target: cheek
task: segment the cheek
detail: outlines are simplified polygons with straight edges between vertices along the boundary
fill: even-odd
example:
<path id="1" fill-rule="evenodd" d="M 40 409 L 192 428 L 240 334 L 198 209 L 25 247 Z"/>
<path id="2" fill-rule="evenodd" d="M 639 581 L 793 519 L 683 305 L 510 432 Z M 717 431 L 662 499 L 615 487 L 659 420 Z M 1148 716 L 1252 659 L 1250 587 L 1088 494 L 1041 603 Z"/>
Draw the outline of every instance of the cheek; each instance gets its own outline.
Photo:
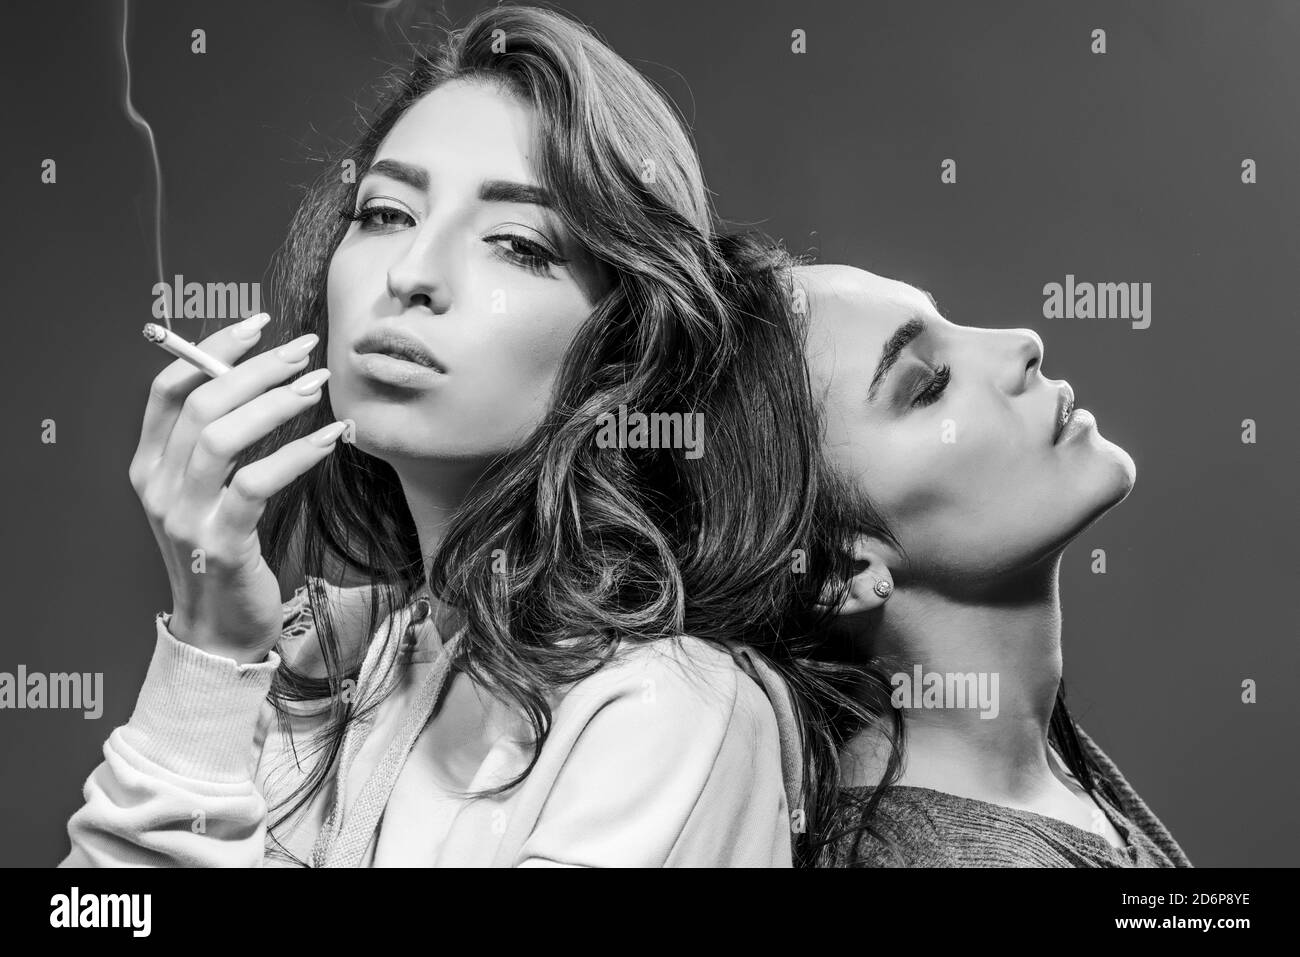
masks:
<path id="1" fill-rule="evenodd" d="M 920 561 L 952 551 L 972 556 L 1004 530 L 1025 498 L 1028 458 L 1015 432 L 1002 416 L 973 414 L 951 415 L 938 412 L 883 430 L 858 444 L 865 450 L 856 463 L 863 486 L 907 551 Z"/>
<path id="2" fill-rule="evenodd" d="M 871 441 L 858 443 L 861 454 L 855 457 L 859 485 L 906 549 L 930 536 L 927 529 L 934 525 L 944 511 L 954 505 L 955 491 L 950 478 L 955 449 L 940 445 L 938 435 L 886 433 L 873 436 Z"/>
<path id="3" fill-rule="evenodd" d="M 959 418 L 938 413 L 921 413 L 863 436 L 859 442 L 859 469 L 881 508 L 901 517 L 909 517 L 943 505 L 960 505 L 963 501 L 981 498 L 985 488 L 1006 464 L 1001 441 L 974 417 Z"/>
<path id="4" fill-rule="evenodd" d="M 347 324 L 349 317 L 366 315 L 359 307 L 367 294 L 366 278 L 369 273 L 357 249 L 339 248 L 331 258 L 326 281 L 326 305 L 332 352 L 334 343 L 343 339 L 350 339 Z M 384 272 L 379 272 L 381 283 Z"/>
<path id="5" fill-rule="evenodd" d="M 473 324 L 464 343 L 463 357 L 456 374 L 457 386 L 464 388 L 465 412 L 476 418 L 482 415 L 524 428 L 539 421 L 547 406 L 556 375 L 576 333 L 592 309 L 577 290 L 567 286 L 554 289 L 505 290 L 504 298 L 479 321 Z"/>
<path id="6" fill-rule="evenodd" d="M 532 301 L 526 311 L 491 316 L 493 320 L 482 324 L 476 332 L 472 346 L 485 370 L 492 370 L 503 377 L 497 384 L 507 388 L 513 375 L 528 381 L 553 378 L 578 329 L 588 314 L 579 303 L 562 301 L 542 302 Z"/>
<path id="7" fill-rule="evenodd" d="M 349 377 L 348 354 L 352 343 L 361 333 L 367 311 L 364 306 L 366 274 L 356 250 L 339 249 L 331 259 L 326 280 L 326 317 L 327 341 L 325 361 L 333 373 L 329 388 L 332 406 L 338 416 L 347 416 L 351 410 L 351 400 L 355 391 Z"/>

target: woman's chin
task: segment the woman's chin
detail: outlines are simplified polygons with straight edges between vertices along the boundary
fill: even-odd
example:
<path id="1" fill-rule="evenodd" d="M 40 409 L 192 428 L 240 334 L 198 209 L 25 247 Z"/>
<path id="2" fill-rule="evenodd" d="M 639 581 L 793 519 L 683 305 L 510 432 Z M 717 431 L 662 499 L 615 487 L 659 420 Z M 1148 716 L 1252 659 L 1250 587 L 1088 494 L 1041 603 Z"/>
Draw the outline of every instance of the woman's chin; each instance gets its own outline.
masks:
<path id="1" fill-rule="evenodd" d="M 350 417 L 355 424 L 352 445 L 358 450 L 381 460 L 408 458 L 415 454 L 418 458 L 423 449 L 411 448 L 410 435 L 403 435 L 393 430 L 391 423 L 372 422 L 363 414 L 356 417 Z"/>
<path id="2" fill-rule="evenodd" d="M 1136 479 L 1136 463 L 1128 452 L 1120 446 L 1110 442 L 1106 442 L 1108 456 L 1112 460 L 1114 476 L 1113 481 L 1116 491 L 1116 503 L 1123 500 L 1133 489 Z"/>
<path id="3" fill-rule="evenodd" d="M 1134 486 L 1136 477 L 1136 466 L 1131 456 L 1120 447 L 1104 440 L 1098 443 L 1096 458 L 1092 459 L 1087 469 L 1078 475 L 1079 480 L 1075 487 L 1078 502 L 1081 507 L 1078 514 L 1083 520 L 1070 537 L 1075 535 L 1096 521 L 1127 498 Z"/>

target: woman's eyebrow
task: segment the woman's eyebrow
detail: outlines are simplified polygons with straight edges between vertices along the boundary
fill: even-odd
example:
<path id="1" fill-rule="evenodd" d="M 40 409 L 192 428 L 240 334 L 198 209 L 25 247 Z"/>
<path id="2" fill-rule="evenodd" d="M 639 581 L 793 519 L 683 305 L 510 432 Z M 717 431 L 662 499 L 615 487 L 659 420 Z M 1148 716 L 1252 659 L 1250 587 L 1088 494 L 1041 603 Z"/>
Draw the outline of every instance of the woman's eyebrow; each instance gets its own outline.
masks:
<path id="1" fill-rule="evenodd" d="M 534 185 L 502 180 L 491 180 L 480 184 L 478 198 L 484 202 L 494 202 L 532 204 L 547 208 L 553 208 L 554 204 L 551 195 L 542 187 Z"/>
<path id="2" fill-rule="evenodd" d="M 488 180 L 479 185 L 478 199 L 483 202 L 493 202 L 531 204 L 554 209 L 554 203 L 550 193 L 541 186 L 504 180 Z M 371 164 L 363 176 L 381 175 L 407 185 L 421 192 L 427 192 L 430 182 L 430 176 L 424 168 L 393 159 L 382 159 Z"/>
<path id="3" fill-rule="evenodd" d="M 883 347 L 882 352 L 868 391 L 868 401 L 874 400 L 881 384 L 897 361 L 903 349 L 912 341 L 924 332 L 926 327 L 925 321 L 918 317 L 913 317 L 899 326 Z"/>
<path id="4" fill-rule="evenodd" d="M 430 180 L 429 175 L 425 169 L 414 165 L 391 159 L 383 159 L 374 162 L 368 167 L 361 178 L 373 175 L 381 175 L 407 185 L 421 192 L 427 191 Z"/>

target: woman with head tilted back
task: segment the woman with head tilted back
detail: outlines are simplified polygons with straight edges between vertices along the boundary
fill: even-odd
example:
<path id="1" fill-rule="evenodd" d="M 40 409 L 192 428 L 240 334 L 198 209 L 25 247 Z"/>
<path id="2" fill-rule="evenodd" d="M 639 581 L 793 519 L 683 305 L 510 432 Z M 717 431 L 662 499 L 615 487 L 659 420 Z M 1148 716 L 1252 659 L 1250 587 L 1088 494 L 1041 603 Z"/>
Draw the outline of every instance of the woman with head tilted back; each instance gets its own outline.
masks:
<path id="1" fill-rule="evenodd" d="M 163 553 L 173 592 L 173 613 L 158 615 L 155 654 L 131 722 L 113 732 L 70 825 L 70 864 L 567 865 L 791 865 L 802 828 L 804 765 L 822 761 L 816 733 L 802 749 L 796 730 L 815 710 L 816 673 L 805 676 L 775 622 L 792 586 L 789 544 L 808 515 L 802 497 L 814 446 L 798 440 L 806 382 L 798 337 L 779 322 L 750 322 L 771 290 L 741 241 L 716 237 L 697 158 L 676 115 L 646 81 L 583 28 L 551 12 L 505 7 L 482 13 L 434 54 L 418 56 L 352 152 L 356 183 L 331 171 L 309 192 L 294 221 L 278 275 L 288 349 L 258 353 L 212 381 L 178 361 L 156 378 L 130 473 Z M 703 448 L 594 441 L 602 417 L 622 409 L 703 418 Z M 235 325 L 201 344 L 233 364 L 259 337 Z"/>
<path id="2" fill-rule="evenodd" d="M 824 866 L 1189 866 L 1183 851 L 1097 745 L 1072 723 L 1063 700 L 1059 568 L 1064 547 L 1130 492 L 1136 472 L 1129 454 L 1101 436 L 1091 414 L 1075 406 L 1070 385 L 1043 376 L 1043 343 L 1031 330 L 969 328 L 946 321 L 923 291 L 849 266 L 796 267 L 794 280 L 807 313 L 809 370 L 821 408 L 826 465 L 842 488 L 824 523 L 843 535 L 835 550 L 843 558 L 827 589 L 828 657 L 866 667 L 855 726 L 842 728 L 842 806 L 822 831 Z"/>

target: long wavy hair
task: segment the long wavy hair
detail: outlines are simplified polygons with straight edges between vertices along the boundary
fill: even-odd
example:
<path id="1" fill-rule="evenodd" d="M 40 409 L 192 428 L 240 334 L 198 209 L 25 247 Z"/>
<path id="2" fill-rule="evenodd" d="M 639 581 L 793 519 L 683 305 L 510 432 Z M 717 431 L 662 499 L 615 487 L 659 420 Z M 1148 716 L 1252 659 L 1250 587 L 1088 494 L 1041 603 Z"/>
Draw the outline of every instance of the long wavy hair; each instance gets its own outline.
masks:
<path id="1" fill-rule="evenodd" d="M 653 86 L 581 24 L 545 9 L 503 6 L 483 12 L 392 74 L 385 98 L 354 144 L 335 157 L 304 195 L 276 261 L 272 299 L 290 337 L 312 332 L 327 340 L 326 278 L 329 262 L 346 229 L 357 189 L 337 172 L 347 159 L 364 172 L 389 130 L 418 99 L 448 81 L 487 82 L 531 105 L 538 115 L 538 174 L 574 237 L 613 269 L 614 284 L 579 330 L 562 363 L 543 422 L 519 447 L 491 464 L 459 510 L 425 573 L 425 559 L 397 476 L 389 465 L 347 443 L 270 500 L 259 527 L 266 559 L 282 580 L 331 578 L 340 568 L 371 583 L 368 628 L 375 642 L 381 618 L 424 586 L 465 616 L 454 667 L 521 708 L 535 735 L 531 761 L 507 789 L 531 772 L 549 733 L 553 692 L 600 669 L 623 641 L 648 641 L 686 634 L 715 642 L 738 638 L 766 656 L 790 685 L 800 728 L 809 820 L 821 821 L 819 776 L 835 762 L 825 714 L 839 706 L 820 696 L 829 689 L 797 613 L 810 576 L 791 572 L 817 513 L 807 493 L 817 480 L 812 401 L 799 337 L 770 245 L 749 236 L 721 236 L 692 143 L 681 119 Z M 339 643 L 340 631 L 323 596 L 310 594 L 325 678 L 282 662 L 270 691 L 282 728 L 292 736 L 289 702 L 329 700 L 326 724 L 306 748 L 317 760 L 298 786 L 272 809 L 269 852 L 303 864 L 280 843 L 274 832 L 322 789 L 349 725 L 380 702 L 344 693 L 358 675 L 358 660 Z M 599 448 L 594 440 L 599 416 L 624 406 L 644 411 L 704 413 L 708 450 L 693 460 L 672 449 Z M 246 451 L 237 468 L 335 420 L 329 395 Z M 803 863 L 807 832 L 797 837 L 796 858 Z M 323 345 L 312 353 L 314 369 L 328 352 Z"/>

